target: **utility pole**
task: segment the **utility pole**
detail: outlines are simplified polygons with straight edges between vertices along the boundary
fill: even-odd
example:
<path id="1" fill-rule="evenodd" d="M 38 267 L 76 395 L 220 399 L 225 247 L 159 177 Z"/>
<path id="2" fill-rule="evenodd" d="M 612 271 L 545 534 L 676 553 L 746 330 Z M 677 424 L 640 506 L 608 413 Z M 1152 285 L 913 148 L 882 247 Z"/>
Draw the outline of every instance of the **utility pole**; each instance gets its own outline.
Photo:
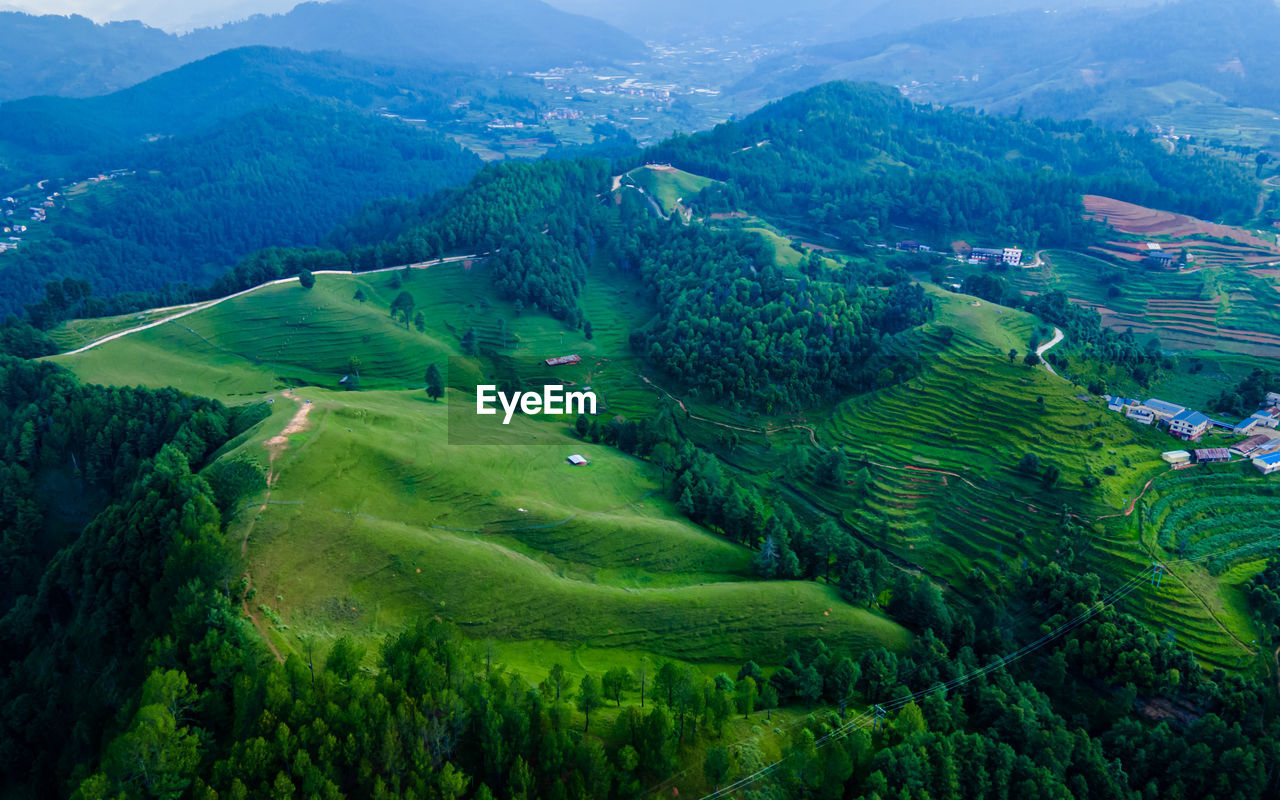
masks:
<path id="1" fill-rule="evenodd" d="M 886 711 L 879 705 L 875 705 L 874 708 L 875 716 L 873 729 L 873 733 L 879 733 L 882 721 L 886 715 Z"/>
<path id="2" fill-rule="evenodd" d="M 1154 587 L 1159 588 L 1165 568 L 1161 563 L 1153 563 L 1152 568 L 1151 585 Z"/>

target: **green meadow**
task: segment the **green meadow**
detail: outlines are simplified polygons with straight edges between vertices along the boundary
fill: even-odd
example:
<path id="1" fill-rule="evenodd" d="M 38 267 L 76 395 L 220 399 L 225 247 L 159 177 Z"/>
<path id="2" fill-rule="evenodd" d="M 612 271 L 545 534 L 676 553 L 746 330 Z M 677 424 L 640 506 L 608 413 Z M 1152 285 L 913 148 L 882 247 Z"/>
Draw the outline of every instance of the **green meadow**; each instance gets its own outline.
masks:
<path id="1" fill-rule="evenodd" d="M 448 376 L 452 385 L 473 383 L 489 368 L 460 355 L 457 342 L 471 328 L 495 361 L 511 360 L 534 373 L 547 355 L 578 352 L 585 362 L 554 375 L 575 382 L 597 381 L 605 396 L 637 409 L 654 399 L 629 362 L 604 359 L 603 350 L 623 347 L 629 325 L 643 322 L 647 313 L 632 302 L 633 315 L 607 313 L 634 293 L 628 286 L 591 288 L 583 304 L 599 324 L 590 342 L 544 315 L 517 311 L 481 289 L 483 267 L 458 264 L 416 272 L 403 285 L 430 321 L 423 332 L 393 321 L 386 309 L 397 292 L 390 276 L 320 276 L 311 291 L 292 283 L 269 287 L 74 356 L 57 357 L 87 381 L 172 386 L 238 403 L 270 398 L 274 414 L 220 457 L 251 459 L 274 476 L 269 495 L 247 499 L 228 525 L 228 547 L 241 551 L 261 608 L 255 613 L 281 653 L 349 633 L 372 643 L 424 614 L 456 622 L 468 635 L 496 643 L 504 660 L 540 680 L 552 657 L 579 666 L 674 658 L 718 671 L 751 659 L 779 664 L 792 647 L 817 638 L 853 653 L 874 645 L 905 649 L 910 635 L 886 617 L 844 604 L 830 587 L 808 582 L 759 582 L 750 575 L 751 553 L 689 523 L 663 494 L 658 468 L 606 447 L 582 443 L 562 421 L 516 417 L 511 424 L 524 444 L 451 445 L 448 436 L 448 406 L 475 402 L 468 392 L 453 387 L 439 403 L 425 396 L 422 376 L 430 363 L 474 364 L 474 373 Z M 272 460 L 264 442 L 281 433 L 301 404 L 309 405 L 306 424 Z M 362 391 L 341 390 L 353 357 L 359 360 Z M 587 454 L 591 465 L 575 469 L 564 460 L 571 453 Z M 297 402 L 280 393 L 292 386 Z"/>
<path id="2" fill-rule="evenodd" d="M 627 179 L 653 196 L 665 214 L 669 215 L 677 210 L 683 200 L 689 199 L 715 182 L 711 179 L 673 168 L 642 167 L 627 173 Z"/>
<path id="3" fill-rule="evenodd" d="M 222 458 L 251 458 L 268 468 L 266 441 L 283 429 L 298 406 L 279 393 L 287 387 L 312 404 L 307 423 L 270 467 L 276 479 L 269 497 L 249 500 L 230 523 L 228 547 L 240 548 L 278 650 L 350 634 L 373 641 L 425 613 L 455 622 L 471 636 L 493 642 L 509 662 L 539 674 L 550 656 L 583 666 L 673 657 L 719 671 L 747 659 L 777 664 L 798 643 L 820 637 L 833 647 L 906 646 L 909 634 L 883 616 L 846 605 L 823 583 L 754 581 L 750 552 L 690 524 L 663 494 L 661 473 L 647 462 L 577 439 L 566 420 L 513 420 L 524 445 L 449 443 L 447 406 L 473 402 L 470 390 L 480 378 L 510 371 L 525 379 L 552 378 L 599 392 L 605 414 L 645 415 L 667 391 L 628 351 L 627 334 L 654 316 L 636 285 L 595 274 L 581 299 L 594 336 L 496 298 L 479 263 L 434 266 L 409 275 L 320 276 L 311 291 L 292 283 L 269 287 L 74 356 L 57 357 L 87 381 L 172 386 L 238 403 L 274 397 L 274 415 Z M 1034 335 L 1046 339 L 1043 326 L 1027 314 L 929 286 L 939 313 L 934 323 L 899 336 L 892 345 L 921 355 L 924 370 L 908 382 L 803 414 L 768 416 L 690 401 L 682 429 L 770 496 L 786 496 L 803 515 L 836 515 L 867 544 L 963 593 L 984 592 L 993 580 L 1072 549 L 1079 565 L 1097 571 L 1106 585 L 1118 584 L 1172 551 L 1147 534 L 1146 512 L 1123 514 L 1148 483 L 1170 474 L 1158 454 L 1172 445 L 1164 434 L 1125 421 L 1072 383 L 1021 361 Z M 1252 636 L 1236 589 L 1257 567 L 1256 560 L 1226 565 L 1220 575 L 1192 563 L 1160 591 L 1174 600 L 1155 603 L 1139 591 L 1127 601 L 1131 612 L 1187 645 L 1207 664 L 1240 669 Z M 815 458 L 835 444 L 849 453 L 850 481 L 826 486 L 787 462 L 797 448 Z M 389 303 L 403 289 L 425 315 L 424 331 L 390 318 Z M 422 390 L 425 368 L 449 362 L 447 398 L 433 404 Z M 1052 486 L 1016 468 L 1027 453 L 1061 475 Z M 540 363 L 549 356 L 578 353 L 583 363 L 553 370 Z M 463 358 L 459 342 L 473 330 L 484 357 Z M 344 391 L 339 381 L 357 366 L 362 391 Z M 564 459 L 582 452 L 593 463 L 574 469 Z M 1188 542 L 1219 542 L 1208 529 Z M 1063 518 L 1074 524 L 1072 539 L 1063 537 Z"/>

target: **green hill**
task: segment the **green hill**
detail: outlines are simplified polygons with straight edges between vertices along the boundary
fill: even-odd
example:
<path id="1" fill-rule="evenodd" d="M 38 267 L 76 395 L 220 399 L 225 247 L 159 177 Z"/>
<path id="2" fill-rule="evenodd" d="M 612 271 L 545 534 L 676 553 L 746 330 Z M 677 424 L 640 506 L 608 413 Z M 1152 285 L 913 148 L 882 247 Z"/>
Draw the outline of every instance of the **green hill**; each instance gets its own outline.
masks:
<path id="1" fill-rule="evenodd" d="M 275 477 L 268 502 L 249 501 L 228 529 L 229 547 L 246 541 L 245 563 L 262 600 L 282 622 L 272 636 L 282 649 L 298 649 L 298 635 L 359 635 L 373 641 L 428 612 L 461 624 L 473 635 L 505 642 L 504 654 L 518 664 L 551 643 L 588 660 L 633 660 L 643 653 L 727 666 L 752 658 L 779 664 L 792 645 L 816 638 L 856 651 L 872 644 L 905 647 L 908 635 L 894 622 L 843 603 L 830 588 L 807 582 L 759 582 L 750 575 L 751 552 L 691 525 L 662 494 L 657 468 L 608 448 L 583 443 L 561 423 L 526 423 L 535 445 L 449 446 L 447 405 L 475 402 L 454 389 L 442 404 L 430 403 L 419 387 L 427 364 L 458 356 L 461 331 L 472 325 L 495 337 L 494 319 L 509 318 L 515 356 L 538 361 L 552 347 L 590 354 L 599 348 L 540 313 L 516 316 L 510 304 L 490 299 L 483 267 L 448 264 L 416 272 L 406 284 L 431 322 L 423 334 L 394 322 L 387 313 L 397 273 L 352 277 L 321 275 L 312 291 L 293 283 L 269 287 L 76 355 L 57 358 L 86 380 L 117 384 L 170 385 L 239 403 L 273 396 L 276 414 L 222 459 L 248 458 L 268 467 L 269 452 L 262 443 L 278 434 L 298 407 L 278 394 L 282 387 L 313 383 L 334 388 L 297 390 L 315 406 L 307 430 L 294 434 L 271 470 Z M 376 391 L 336 392 L 353 356 L 359 360 L 362 385 Z M 576 472 L 563 459 L 585 448 L 593 464 Z M 607 327 L 597 341 L 616 345 Z"/>
<path id="2" fill-rule="evenodd" d="M 726 663 L 745 656 L 753 638 L 776 658 L 801 635 L 795 615 L 823 615 L 821 636 L 858 648 L 889 633 L 880 617 L 824 615 L 835 599 L 821 584 L 753 583 L 748 552 L 691 526 L 660 490 L 661 478 L 648 463 L 569 436 L 565 423 L 529 423 L 536 446 L 449 446 L 443 405 L 429 404 L 419 389 L 426 365 L 458 357 L 461 334 L 475 328 L 494 355 L 530 366 L 552 353 L 581 352 L 588 363 L 564 376 L 594 385 L 611 413 L 652 414 L 656 389 L 638 377 L 644 366 L 628 353 L 626 330 L 649 316 L 625 288 L 596 281 L 582 299 L 589 317 L 615 320 L 590 341 L 542 313 L 522 312 L 492 294 L 485 265 L 443 264 L 415 272 L 404 285 L 429 321 L 422 333 L 393 321 L 387 312 L 400 272 L 358 276 L 319 276 L 312 291 L 287 282 L 60 360 L 88 381 L 179 388 L 236 402 L 276 396 L 276 417 L 236 451 L 266 465 L 264 442 L 280 430 L 296 407 L 275 393 L 288 386 L 330 387 L 298 390 L 318 410 L 312 428 L 291 438 L 267 506 L 255 499 L 231 526 L 234 542 L 248 534 L 247 567 L 287 629 L 276 632 L 279 647 L 296 646 L 292 632 L 379 634 L 442 600 L 477 635 L 521 643 L 512 653 L 533 653 L 533 640 L 585 644 L 588 661 L 615 649 Z M 1064 380 L 1007 359 L 1007 349 L 1022 351 L 1039 326 L 1031 316 L 967 297 L 932 290 L 938 320 L 899 344 L 920 351 L 928 365 L 919 378 L 795 418 L 729 413 L 715 405 L 693 402 L 685 431 L 761 488 L 779 486 L 801 507 L 842 518 L 862 540 L 968 594 L 988 591 L 1002 575 L 1067 555 L 1117 583 L 1143 567 L 1142 517 L 1121 513 L 1153 476 L 1164 482 L 1164 436 L 1123 421 Z M 1235 669 L 1244 650 L 1230 638 L 1253 639 L 1244 615 L 1217 611 L 1240 603 L 1234 587 L 1250 573 L 1233 573 L 1222 583 L 1198 565 L 1177 570 L 1200 590 L 1173 605 L 1137 604 L 1128 610 L 1175 635 L 1206 662 Z M 786 465 L 793 443 L 813 454 L 838 443 L 867 477 L 836 488 Z M 530 609 L 538 635 L 519 634 L 514 607 L 493 596 L 477 597 L 450 576 L 453 558 L 479 581 L 502 581 L 495 557 L 512 568 L 508 587 Z M 693 622 L 637 624 L 636 613 L 674 619 L 694 608 L 721 609 L 702 653 L 677 632 Z M 775 604 L 782 617 L 752 611 L 753 624 L 728 613 L 748 586 L 763 608 Z M 1027 452 L 1060 474 L 1052 487 L 1017 468 Z M 581 629 L 573 604 L 586 604 L 608 621 L 601 629 Z M 564 457 L 587 447 L 593 463 L 589 472 L 565 472 Z M 357 358 L 364 392 L 337 391 Z M 478 373 L 449 375 L 452 386 L 474 385 Z M 420 567 L 439 590 L 414 589 Z M 342 557 L 313 558 L 315 540 Z M 464 390 L 452 389 L 449 402 L 470 403 Z M 738 444 L 724 444 L 728 429 L 740 430 Z M 305 552 L 293 532 L 310 530 Z"/>

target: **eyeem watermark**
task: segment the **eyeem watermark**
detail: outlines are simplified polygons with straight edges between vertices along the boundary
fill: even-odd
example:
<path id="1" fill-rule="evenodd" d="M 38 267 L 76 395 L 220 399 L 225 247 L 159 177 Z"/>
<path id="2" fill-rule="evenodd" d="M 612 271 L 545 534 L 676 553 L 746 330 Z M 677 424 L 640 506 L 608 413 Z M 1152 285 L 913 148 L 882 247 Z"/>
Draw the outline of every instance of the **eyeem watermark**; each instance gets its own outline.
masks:
<path id="1" fill-rule="evenodd" d="M 597 397 L 593 391 L 567 392 L 561 384 L 551 384 L 543 387 L 541 392 L 499 392 L 497 385 L 477 385 L 476 390 L 476 412 L 477 416 L 498 415 L 500 406 L 504 414 L 502 425 L 509 425 L 517 410 L 526 415 L 563 415 L 586 414 L 595 415 L 597 411 Z"/>

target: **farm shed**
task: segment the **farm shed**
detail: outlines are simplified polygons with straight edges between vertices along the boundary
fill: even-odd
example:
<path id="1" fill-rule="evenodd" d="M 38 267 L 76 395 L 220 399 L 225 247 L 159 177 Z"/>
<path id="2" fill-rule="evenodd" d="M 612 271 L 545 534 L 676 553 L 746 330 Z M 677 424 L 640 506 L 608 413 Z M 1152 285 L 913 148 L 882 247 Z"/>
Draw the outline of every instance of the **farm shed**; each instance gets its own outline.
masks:
<path id="1" fill-rule="evenodd" d="M 1269 455 L 1263 456 L 1253 459 L 1253 463 L 1265 476 L 1280 471 L 1280 453 L 1274 453 Z"/>
<path id="2" fill-rule="evenodd" d="M 571 465 L 578 466 L 587 465 L 589 462 L 585 457 L 579 454 L 576 454 L 568 456 L 567 460 Z"/>
<path id="3" fill-rule="evenodd" d="M 1264 445 L 1268 444 L 1272 440 L 1268 436 L 1260 434 L 1248 438 L 1231 446 L 1230 451 L 1239 455 L 1244 456 L 1248 455 Z"/>
<path id="4" fill-rule="evenodd" d="M 1222 463 L 1230 461 L 1230 453 L 1228 449 L 1224 448 L 1207 448 L 1194 450 L 1194 456 L 1197 463 Z"/>
<path id="5" fill-rule="evenodd" d="M 577 355 L 569 355 L 545 359 L 545 364 L 552 367 L 556 366 L 573 365 L 581 362 L 581 357 Z"/>
<path id="6" fill-rule="evenodd" d="M 1163 460 L 1170 464 L 1185 464 L 1191 462 L 1191 453 L 1184 450 L 1167 451 L 1161 455 Z"/>

